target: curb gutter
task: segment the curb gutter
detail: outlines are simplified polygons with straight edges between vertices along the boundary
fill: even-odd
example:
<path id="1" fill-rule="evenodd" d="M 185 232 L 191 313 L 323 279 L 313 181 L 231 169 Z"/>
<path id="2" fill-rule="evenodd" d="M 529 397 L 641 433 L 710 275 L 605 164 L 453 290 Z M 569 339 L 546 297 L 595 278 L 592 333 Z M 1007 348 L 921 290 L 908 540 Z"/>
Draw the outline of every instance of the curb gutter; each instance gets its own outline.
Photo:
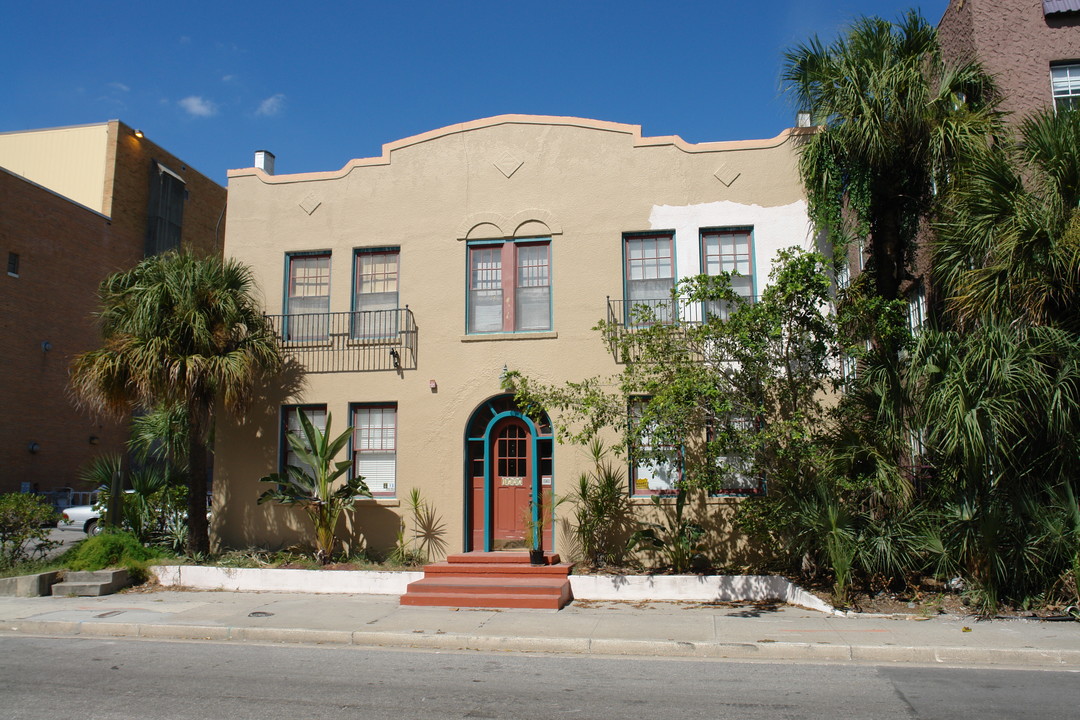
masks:
<path id="1" fill-rule="evenodd" d="M 325 644 L 426 649 L 581 654 L 607 656 L 676 657 L 708 659 L 760 660 L 851 661 L 886 663 L 989 665 L 1022 665 L 1031 667 L 1080 668 L 1080 650 L 1044 650 L 1032 648 L 1003 649 L 999 648 L 872 646 L 775 642 L 761 643 L 688 642 L 611 639 L 482 636 L 450 633 L 320 630 L 292 628 L 263 628 L 196 625 L 161 625 L 133 623 L 24 620 L 3 623 L 2 632 L 35 635 L 93 637 L 122 637 L 165 640 L 266 643 Z"/>

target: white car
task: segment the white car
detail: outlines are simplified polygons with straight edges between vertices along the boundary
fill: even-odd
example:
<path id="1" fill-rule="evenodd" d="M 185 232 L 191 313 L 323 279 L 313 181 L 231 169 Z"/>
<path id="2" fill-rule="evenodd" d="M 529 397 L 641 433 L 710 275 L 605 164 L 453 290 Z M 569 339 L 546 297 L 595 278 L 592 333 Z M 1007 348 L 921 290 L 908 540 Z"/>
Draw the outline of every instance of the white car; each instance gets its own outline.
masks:
<path id="1" fill-rule="evenodd" d="M 57 526 L 59 529 L 80 530 L 91 536 L 101 533 L 100 515 L 97 509 L 92 505 L 69 506 L 63 510 L 61 519 Z"/>

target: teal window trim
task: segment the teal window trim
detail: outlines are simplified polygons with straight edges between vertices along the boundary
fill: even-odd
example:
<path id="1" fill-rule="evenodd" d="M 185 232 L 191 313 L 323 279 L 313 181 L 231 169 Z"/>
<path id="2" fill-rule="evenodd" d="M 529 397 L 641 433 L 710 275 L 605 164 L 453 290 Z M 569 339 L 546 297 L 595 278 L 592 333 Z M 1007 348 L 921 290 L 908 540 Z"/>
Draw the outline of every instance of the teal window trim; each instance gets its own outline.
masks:
<path id="1" fill-rule="evenodd" d="M 634 445 L 628 442 L 628 456 L 629 464 L 628 473 L 630 498 L 667 497 L 674 497 L 677 493 L 677 489 L 640 492 L 637 489 L 636 479 L 638 463 Z M 676 485 L 682 482 L 685 475 L 685 447 L 681 444 L 677 446 L 663 446 L 673 448 L 678 460 Z M 634 420 L 634 405 L 646 406 L 652 397 L 643 395 L 634 397 L 635 402 L 627 406 L 627 422 L 629 426 Z"/>
<path id="2" fill-rule="evenodd" d="M 399 246 L 378 246 L 374 247 L 357 247 L 353 248 L 352 257 L 352 279 L 350 293 L 350 307 L 353 312 L 358 312 L 357 273 L 357 264 L 360 255 L 365 254 L 390 253 L 398 253 L 398 277 L 397 281 L 399 298 L 398 303 L 400 307 L 401 267 L 401 251 Z"/>
<path id="3" fill-rule="evenodd" d="M 623 311 L 623 322 L 628 326 L 632 324 L 629 291 L 629 277 L 628 254 L 629 242 L 634 239 L 641 239 L 665 236 L 670 239 L 671 254 L 672 290 L 676 287 L 679 279 L 677 257 L 676 231 L 672 229 L 658 229 L 656 230 L 623 232 L 621 236 L 621 264 Z"/>
<path id="4" fill-rule="evenodd" d="M 487 335 L 510 334 L 547 333 L 554 331 L 554 287 L 552 262 L 553 258 L 551 236 L 473 240 L 466 242 L 466 284 L 465 335 Z M 497 330 L 474 330 L 470 328 L 470 319 L 472 315 L 472 282 L 471 249 L 479 247 L 502 247 L 509 244 L 514 246 L 534 244 L 547 246 L 548 288 L 548 329 L 524 330 L 502 328 Z M 515 263 L 513 267 L 503 267 L 501 262 L 503 302 L 507 302 L 505 295 L 508 291 L 512 293 L 517 289 L 517 268 L 516 263 L 517 253 L 514 252 Z M 511 273 L 512 282 L 508 284 L 506 280 L 507 272 Z M 514 305 L 516 310 L 516 298 L 513 298 Z"/>
<path id="5" fill-rule="evenodd" d="M 713 234 L 737 233 L 744 232 L 748 235 L 748 252 L 750 267 L 749 277 L 750 281 L 750 294 L 749 299 L 752 303 L 758 295 L 755 231 L 753 225 L 733 225 L 735 226 L 712 227 L 699 228 L 699 264 L 701 274 L 707 275 L 706 235 Z M 707 313 L 706 303 L 702 303 L 701 311 L 703 320 Z"/>
<path id="6" fill-rule="evenodd" d="M 321 410 L 328 413 L 328 406 L 324 403 L 304 403 L 300 404 L 285 404 L 280 406 L 279 419 L 278 442 L 278 463 L 279 473 L 285 473 L 289 447 L 286 437 L 288 430 L 288 415 L 290 411 L 311 410 Z"/>
<path id="7" fill-rule="evenodd" d="M 356 430 L 354 421 L 356 410 L 367 408 L 392 408 L 394 412 L 394 492 L 390 493 L 372 490 L 372 496 L 377 499 L 391 499 L 399 497 L 398 488 L 398 482 L 397 462 L 399 455 L 399 443 L 400 421 L 398 402 L 389 401 L 385 402 L 375 401 L 367 401 L 363 402 L 353 402 L 348 405 L 348 426 L 353 427 L 347 445 L 347 451 L 352 467 L 352 475 L 358 475 L 354 452 L 354 439 Z"/>

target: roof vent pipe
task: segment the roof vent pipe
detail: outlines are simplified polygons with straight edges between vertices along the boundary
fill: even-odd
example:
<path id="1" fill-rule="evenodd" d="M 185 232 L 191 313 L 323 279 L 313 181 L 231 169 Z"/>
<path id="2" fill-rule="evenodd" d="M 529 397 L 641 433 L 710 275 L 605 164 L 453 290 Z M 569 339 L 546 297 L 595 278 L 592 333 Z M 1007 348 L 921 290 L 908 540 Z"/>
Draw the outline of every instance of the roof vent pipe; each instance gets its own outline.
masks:
<path id="1" fill-rule="evenodd" d="M 269 175 L 274 175 L 274 168 L 275 158 L 274 154 L 269 151 L 263 150 L 255 151 L 254 166 Z"/>

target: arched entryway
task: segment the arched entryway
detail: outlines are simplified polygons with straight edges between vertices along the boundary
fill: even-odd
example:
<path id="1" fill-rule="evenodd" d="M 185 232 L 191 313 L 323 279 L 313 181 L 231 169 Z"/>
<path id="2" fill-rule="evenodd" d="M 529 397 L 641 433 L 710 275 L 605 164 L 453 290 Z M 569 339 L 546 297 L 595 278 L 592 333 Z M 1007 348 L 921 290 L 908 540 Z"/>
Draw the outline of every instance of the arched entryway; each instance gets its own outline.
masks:
<path id="1" fill-rule="evenodd" d="M 510 395 L 500 395 L 485 401 L 472 414 L 466 428 L 466 547 L 467 551 L 527 550 L 526 519 L 531 510 L 534 516 L 546 512 L 553 491 L 552 434 L 549 420 L 546 414 L 535 420 L 522 413 Z M 543 533 L 543 550 L 554 552 L 552 525 L 549 521 Z"/>

